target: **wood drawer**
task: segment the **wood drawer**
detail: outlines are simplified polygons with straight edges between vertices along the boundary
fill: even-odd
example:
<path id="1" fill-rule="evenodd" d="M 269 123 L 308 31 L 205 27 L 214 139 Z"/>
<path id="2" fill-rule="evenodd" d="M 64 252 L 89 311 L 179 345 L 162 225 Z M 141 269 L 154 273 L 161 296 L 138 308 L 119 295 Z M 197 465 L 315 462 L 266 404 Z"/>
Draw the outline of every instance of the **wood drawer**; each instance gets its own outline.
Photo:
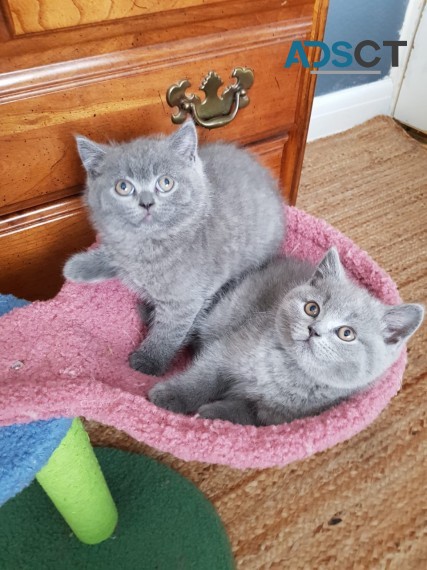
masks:
<path id="1" fill-rule="evenodd" d="M 15 35 L 20 35 L 35 32 L 40 32 L 101 22 L 105 22 L 118 19 L 151 14 L 167 11 L 171 4 L 170 0 L 145 0 L 140 4 L 132 0 L 97 1 L 91 0 L 81 0 L 77 3 L 73 0 L 38 0 L 27 2 L 20 0 L 4 0 L 11 27 Z M 177 10 L 210 3 L 228 1 L 226 0 L 179 0 L 172 3 L 172 9 Z"/>
<path id="2" fill-rule="evenodd" d="M 298 94 L 299 66 L 284 70 L 283 65 L 292 39 L 305 37 L 311 27 L 284 23 L 236 31 L 218 36 L 200 38 L 187 41 L 157 47 L 149 50 L 142 48 L 116 57 L 113 66 L 109 56 L 86 62 L 91 68 L 91 75 L 70 79 L 63 69 L 57 71 L 55 88 L 39 94 L 34 87 L 34 96 L 25 98 L 17 91 L 11 103 L 5 102 L 2 108 L 2 134 L 0 138 L 0 153 L 6 157 L 0 182 L 0 213 L 6 213 L 78 193 L 84 176 L 75 147 L 73 134 L 78 133 L 92 137 L 100 142 L 111 140 L 125 140 L 145 134 L 160 132 L 170 132 L 175 128 L 170 119 L 172 112 L 165 99 L 167 87 L 187 77 L 196 89 L 201 80 L 209 70 L 214 69 L 226 82 L 234 83 L 229 77 L 232 69 L 238 66 L 246 66 L 254 69 L 255 81 L 249 92 L 250 102 L 248 107 L 239 111 L 234 121 L 225 127 L 212 130 L 199 129 L 201 141 L 224 139 L 246 144 L 282 134 L 290 129 L 295 122 Z"/>

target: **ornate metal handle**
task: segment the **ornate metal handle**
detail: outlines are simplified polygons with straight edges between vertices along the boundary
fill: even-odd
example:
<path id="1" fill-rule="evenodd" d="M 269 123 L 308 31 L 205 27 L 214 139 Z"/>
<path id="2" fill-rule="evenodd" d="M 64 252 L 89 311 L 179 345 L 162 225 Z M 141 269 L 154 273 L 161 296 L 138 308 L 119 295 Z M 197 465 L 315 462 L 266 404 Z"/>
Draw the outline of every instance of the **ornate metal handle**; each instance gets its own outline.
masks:
<path id="1" fill-rule="evenodd" d="M 236 83 L 225 88 L 222 95 L 218 95 L 218 90 L 224 84 L 216 72 L 210 71 L 201 84 L 200 89 L 206 94 L 203 101 L 195 94 L 186 95 L 185 90 L 192 85 L 188 80 L 182 80 L 177 84 L 173 84 L 166 93 L 167 102 L 172 107 L 177 106 L 179 111 L 172 116 L 172 123 L 179 124 L 185 121 L 187 113 L 191 114 L 196 124 L 211 129 L 226 125 L 234 119 L 239 109 L 246 107 L 249 103 L 249 98 L 246 91 L 252 86 L 254 79 L 253 71 L 249 68 L 236 67 L 230 75 L 237 79 Z"/>

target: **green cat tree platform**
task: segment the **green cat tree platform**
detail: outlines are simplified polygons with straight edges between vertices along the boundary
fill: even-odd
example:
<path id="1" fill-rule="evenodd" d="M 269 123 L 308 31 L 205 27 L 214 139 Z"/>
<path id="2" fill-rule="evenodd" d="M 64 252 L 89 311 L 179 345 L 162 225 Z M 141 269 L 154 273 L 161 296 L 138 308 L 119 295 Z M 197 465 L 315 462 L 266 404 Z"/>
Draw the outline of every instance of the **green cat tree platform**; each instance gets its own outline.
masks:
<path id="1" fill-rule="evenodd" d="M 101 543 L 89 546 L 79 541 L 36 481 L 0 509 L 0 570 L 231 570 L 234 566 L 229 542 L 223 526 L 212 505 L 195 486 L 177 473 L 149 458 L 112 449 L 96 449 L 95 453 L 119 513 L 118 523 L 112 535 Z M 47 478 L 55 491 L 50 493 L 59 510 L 63 505 L 62 483 L 57 483 L 54 463 L 40 478 Z M 103 493 L 94 477 L 93 485 L 86 481 L 79 505 L 92 500 L 91 493 Z M 100 528 L 112 527 L 111 509 L 104 509 L 105 520 L 100 520 Z M 65 504 L 66 517 L 72 516 L 73 509 Z M 93 513 L 85 511 L 86 520 L 92 520 Z M 93 537 L 94 527 L 88 536 Z M 70 477 L 74 466 L 70 465 Z"/>

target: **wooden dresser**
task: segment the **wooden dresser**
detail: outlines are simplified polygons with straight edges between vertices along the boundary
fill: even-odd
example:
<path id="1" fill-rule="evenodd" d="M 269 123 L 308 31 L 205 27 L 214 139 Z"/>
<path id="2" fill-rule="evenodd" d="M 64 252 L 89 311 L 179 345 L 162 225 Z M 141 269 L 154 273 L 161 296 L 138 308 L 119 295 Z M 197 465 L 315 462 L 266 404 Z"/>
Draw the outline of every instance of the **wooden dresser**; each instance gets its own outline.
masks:
<path id="1" fill-rule="evenodd" d="M 187 78 L 191 84 L 186 93 L 205 97 L 198 87 L 208 72 L 215 71 L 224 83 L 219 92 L 236 81 L 230 74 L 237 67 L 251 68 L 255 79 L 247 94 L 250 101 L 227 125 L 212 129 L 199 127 L 200 141 L 230 140 L 253 149 L 280 180 L 284 193 L 292 204 L 296 199 L 316 76 L 299 65 L 283 68 L 293 40 L 322 39 L 328 0 L 146 0 L 139 2 L 132 0 L 0 0 L 2 15 L 0 26 L 0 291 L 28 299 L 46 299 L 56 294 L 62 283 L 61 270 L 65 259 L 73 252 L 85 248 L 95 239 L 81 204 L 83 174 L 72 135 L 80 133 L 99 141 L 131 139 L 140 135 L 173 131 L 172 115 L 178 110 L 167 105 L 168 88 Z M 315 61 L 316 50 L 310 47 L 307 51 L 310 62 Z"/>

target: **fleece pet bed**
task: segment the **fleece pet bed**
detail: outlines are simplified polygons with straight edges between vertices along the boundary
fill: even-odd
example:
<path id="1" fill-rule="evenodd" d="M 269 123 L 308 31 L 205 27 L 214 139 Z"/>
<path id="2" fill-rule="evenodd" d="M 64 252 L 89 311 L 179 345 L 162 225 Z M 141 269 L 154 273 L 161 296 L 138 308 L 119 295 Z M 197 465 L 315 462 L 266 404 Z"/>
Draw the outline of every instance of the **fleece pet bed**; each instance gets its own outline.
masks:
<path id="1" fill-rule="evenodd" d="M 328 448 L 353 436 L 372 422 L 399 390 L 406 361 L 406 350 L 375 385 L 368 390 L 315 417 L 296 420 L 289 424 L 265 427 L 241 426 L 218 420 L 204 420 L 172 413 L 156 407 L 147 400 L 146 393 L 159 379 L 131 370 L 128 364 L 128 355 L 140 342 L 145 330 L 141 324 L 136 306 L 136 297 L 116 279 L 94 285 L 66 283 L 56 298 L 14 310 L 0 319 L 0 425 L 60 417 L 84 416 L 123 430 L 136 439 L 183 459 L 224 464 L 238 468 L 260 468 L 284 465 Z M 288 228 L 282 251 L 317 263 L 329 247 L 336 245 L 343 264 L 351 275 L 385 303 L 396 304 L 401 302 L 396 286 L 386 273 L 349 239 L 323 221 L 292 207 L 287 207 Z M 185 356 L 177 359 L 176 368 L 185 365 Z"/>
<path id="2" fill-rule="evenodd" d="M 32 422 L 25 425 L 16 425 L 0 428 L 0 506 L 31 483 L 38 472 L 47 462 L 70 428 L 72 419 L 63 419 Z M 0 295 L 0 317 L 13 309 L 25 306 L 29 303 L 24 300 L 18 299 L 11 295 Z"/>
<path id="3" fill-rule="evenodd" d="M 77 540 L 39 485 L 35 482 L 0 509 L 0 569 L 7 570 L 232 570 L 234 566 L 229 540 L 221 521 L 212 505 L 194 485 L 172 470 L 149 458 L 112 449 L 96 449 L 95 452 L 119 511 L 119 522 L 112 536 L 100 544 L 88 546 Z"/>
<path id="4" fill-rule="evenodd" d="M 117 522 L 117 511 L 98 465 L 87 435 L 79 419 L 56 419 L 35 421 L 27 424 L 16 424 L 0 428 L 0 506 L 19 493 L 36 478 L 80 540 L 90 544 L 99 542 L 110 536 Z M 16 298 L 11 295 L 0 295 L 0 316 L 15 308 L 25 306 L 27 302 Z M 0 566 L 6 568 L 13 568 L 12 559 L 10 564 Z"/>

